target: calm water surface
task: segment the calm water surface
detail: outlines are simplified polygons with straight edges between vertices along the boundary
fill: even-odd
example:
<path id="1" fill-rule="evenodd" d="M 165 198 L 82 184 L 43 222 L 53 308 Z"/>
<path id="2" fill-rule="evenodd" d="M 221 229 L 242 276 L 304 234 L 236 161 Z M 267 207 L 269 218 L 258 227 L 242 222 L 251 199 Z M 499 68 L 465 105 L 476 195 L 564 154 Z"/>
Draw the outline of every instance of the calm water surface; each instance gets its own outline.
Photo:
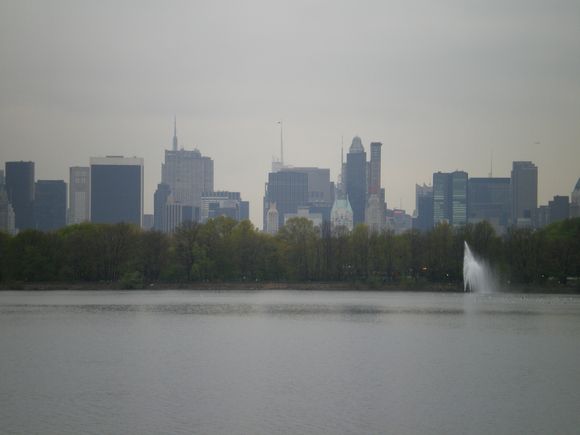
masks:
<path id="1" fill-rule="evenodd" d="M 555 434 L 580 433 L 580 297 L 550 296 L 321 292 L 171 292 L 0 292 L 0 433 L 11 434 L 380 434 Z"/>

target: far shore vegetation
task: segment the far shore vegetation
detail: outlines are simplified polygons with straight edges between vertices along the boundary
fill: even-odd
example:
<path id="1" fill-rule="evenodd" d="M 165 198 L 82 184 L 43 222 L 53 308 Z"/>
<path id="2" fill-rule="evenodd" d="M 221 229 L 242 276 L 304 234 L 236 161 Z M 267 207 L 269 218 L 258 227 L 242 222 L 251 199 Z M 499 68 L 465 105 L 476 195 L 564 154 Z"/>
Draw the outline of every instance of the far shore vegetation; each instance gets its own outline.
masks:
<path id="1" fill-rule="evenodd" d="M 13 236 L 0 232 L 0 289 L 36 288 L 31 284 L 42 283 L 47 288 L 60 283 L 69 283 L 62 288 L 224 288 L 398 289 L 402 290 L 431 289 L 456 291 L 461 289 L 464 241 L 468 242 L 474 253 L 494 271 L 502 288 L 509 289 L 541 288 L 547 291 L 580 291 L 580 218 L 565 220 L 538 230 L 512 228 L 504 236 L 498 236 L 487 222 L 455 229 L 443 223 L 427 233 L 411 231 L 396 236 L 393 232 L 371 233 L 365 225 L 358 225 L 352 232 L 331 230 L 326 224 L 320 229 L 304 218 L 291 219 L 275 236 L 259 232 L 250 221 L 237 222 L 228 218 L 221 217 L 202 224 L 187 222 L 171 235 L 155 231 L 146 231 L 128 224 L 98 224 L 86 223 L 69 226 L 54 232 L 27 230 Z"/>

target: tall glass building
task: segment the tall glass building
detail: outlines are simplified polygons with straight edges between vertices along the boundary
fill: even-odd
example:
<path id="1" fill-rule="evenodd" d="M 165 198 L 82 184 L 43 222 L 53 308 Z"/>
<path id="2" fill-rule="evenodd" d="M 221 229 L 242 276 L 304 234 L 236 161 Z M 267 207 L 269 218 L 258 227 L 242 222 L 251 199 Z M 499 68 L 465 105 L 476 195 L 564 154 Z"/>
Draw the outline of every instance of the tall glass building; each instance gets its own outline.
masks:
<path id="1" fill-rule="evenodd" d="M 308 203 L 308 175 L 304 172 L 294 172 L 290 170 L 284 170 L 284 171 L 269 173 L 265 191 L 264 202 L 264 230 L 267 230 L 268 226 L 267 213 L 270 208 L 270 204 L 275 203 L 278 214 L 278 228 L 283 227 L 285 214 L 296 214 L 299 206 L 306 206 Z"/>
<path id="2" fill-rule="evenodd" d="M 505 232 L 509 224 L 511 209 L 510 178 L 495 178 L 484 177 L 480 178 L 470 178 L 468 184 L 469 188 L 468 197 L 468 221 L 471 223 L 477 223 L 483 221 L 489 222 L 494 228 L 497 233 L 501 234 Z"/>
<path id="3" fill-rule="evenodd" d="M 446 173 L 438 172 L 433 174 L 433 223 L 436 224 L 446 222 L 454 226 L 464 226 L 467 222 L 468 200 L 468 174 L 463 171 L 455 171 L 450 173 Z"/>
<path id="4" fill-rule="evenodd" d="M 346 192 L 353 211 L 353 224 L 356 225 L 361 223 L 365 223 L 365 214 L 367 203 L 367 167 L 366 154 L 360 137 L 356 136 L 353 139 L 347 155 L 346 170 Z"/>
<path id="5" fill-rule="evenodd" d="M 9 201 L 13 208 L 15 216 L 15 227 L 19 230 L 32 229 L 35 227 L 34 214 L 34 189 L 35 167 L 34 162 L 28 161 L 18 161 L 14 162 L 6 162 L 5 167 L 5 186 Z"/>
<path id="6" fill-rule="evenodd" d="M 511 173 L 512 219 L 512 223 L 517 226 L 533 226 L 537 207 L 538 177 L 538 169 L 531 161 L 514 161 Z"/>
<path id="7" fill-rule="evenodd" d="M 36 229 L 43 231 L 49 231 L 58 229 L 64 227 L 66 223 L 67 195 L 67 184 L 62 180 L 40 180 L 36 182 L 35 191 L 35 200 L 34 202 Z"/>
<path id="8" fill-rule="evenodd" d="M 113 223 L 126 222 L 141 226 L 143 213 L 143 158 L 127 158 L 120 156 L 109 156 L 102 158 L 90 158 L 91 176 L 91 222 L 100 223 Z"/>

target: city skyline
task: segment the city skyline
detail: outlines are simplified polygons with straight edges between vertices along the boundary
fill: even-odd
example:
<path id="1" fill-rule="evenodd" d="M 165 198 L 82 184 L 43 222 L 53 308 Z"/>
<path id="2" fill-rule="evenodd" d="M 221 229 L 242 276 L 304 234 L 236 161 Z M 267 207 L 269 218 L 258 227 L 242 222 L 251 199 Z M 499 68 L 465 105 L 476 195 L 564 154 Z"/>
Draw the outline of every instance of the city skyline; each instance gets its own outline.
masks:
<path id="1" fill-rule="evenodd" d="M 431 181 L 432 172 L 462 170 L 477 178 L 489 175 L 492 155 L 494 176 L 509 177 L 512 161 L 533 161 L 538 167 L 538 204 L 546 204 L 554 195 L 569 195 L 579 176 L 577 165 L 580 141 L 580 60 L 574 54 L 580 52 L 580 5 L 575 2 L 486 2 L 485 6 L 468 5 L 459 9 L 454 2 L 397 2 L 356 4 L 352 2 L 289 3 L 258 1 L 218 5 L 174 1 L 163 5 L 137 3 L 80 5 L 58 1 L 48 4 L 33 1 L 0 4 L 0 58 L 4 67 L 0 87 L 0 160 L 5 161 L 35 161 L 37 179 L 65 179 L 71 166 L 87 166 L 89 157 L 111 155 L 140 156 L 145 160 L 145 213 L 151 213 L 164 150 L 172 148 L 173 118 L 176 114 L 180 145 L 187 149 L 196 148 L 216 161 L 215 180 L 222 190 L 239 191 L 251 204 L 252 223 L 261 227 L 263 183 L 273 156 L 279 157 L 281 118 L 284 122 L 285 162 L 294 166 L 329 167 L 333 181 L 339 176 L 341 137 L 346 148 L 353 136 L 360 135 L 366 147 L 373 141 L 383 142 L 381 173 L 388 207 L 413 211 L 415 185 Z"/>

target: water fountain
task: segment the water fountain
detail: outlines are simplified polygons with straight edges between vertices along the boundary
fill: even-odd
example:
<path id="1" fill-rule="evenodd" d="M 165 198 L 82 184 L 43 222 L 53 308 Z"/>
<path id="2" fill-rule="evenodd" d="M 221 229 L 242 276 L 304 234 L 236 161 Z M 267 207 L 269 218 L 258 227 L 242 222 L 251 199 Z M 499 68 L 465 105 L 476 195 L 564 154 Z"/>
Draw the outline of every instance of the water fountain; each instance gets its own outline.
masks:
<path id="1" fill-rule="evenodd" d="M 463 269 L 464 291 L 467 292 L 467 291 L 480 293 L 491 293 L 497 288 L 494 277 L 489 268 L 485 262 L 475 257 L 466 241 L 464 243 L 464 256 Z"/>

